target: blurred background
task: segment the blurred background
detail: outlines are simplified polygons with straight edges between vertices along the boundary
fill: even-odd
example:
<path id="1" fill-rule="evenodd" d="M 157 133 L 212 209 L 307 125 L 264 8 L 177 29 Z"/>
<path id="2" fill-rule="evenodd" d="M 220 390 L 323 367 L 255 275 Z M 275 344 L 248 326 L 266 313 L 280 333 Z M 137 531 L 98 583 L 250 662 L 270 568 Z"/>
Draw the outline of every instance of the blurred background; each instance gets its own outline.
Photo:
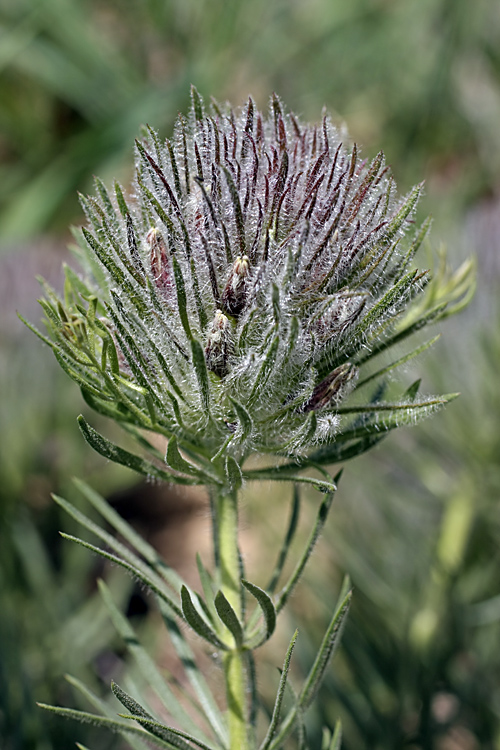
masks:
<path id="1" fill-rule="evenodd" d="M 389 437 L 375 452 L 346 467 L 330 523 L 279 641 L 262 658 L 262 690 L 277 683 L 288 628 L 298 619 L 302 624 L 295 671 L 307 670 L 326 623 L 344 570 L 352 575 L 357 593 L 342 645 L 320 700 L 307 719 L 311 746 L 320 747 L 320 727 L 343 717 L 346 750 L 486 750 L 500 747 L 500 336 L 497 298 L 500 278 L 500 3 L 493 0 L 119 0 L 0 0 L 0 745 L 3 750 L 63 750 L 78 740 L 96 750 L 124 746 L 92 728 L 45 716 L 35 705 L 35 700 L 82 706 L 62 677 L 65 671 L 84 679 L 103 695 L 124 658 L 95 592 L 95 576 L 103 572 L 89 553 L 58 541 L 58 530 L 76 531 L 49 500 L 52 491 L 79 502 L 69 478 L 82 475 L 191 576 L 192 550 L 206 543 L 206 506 L 199 496 L 180 497 L 151 487 L 135 487 L 135 477 L 93 455 L 81 438 L 74 418 L 84 407 L 76 386 L 61 373 L 52 355 L 17 321 L 16 310 L 37 324 L 37 273 L 59 285 L 61 260 L 68 260 L 69 224 L 82 222 L 76 191 L 91 192 L 93 175 L 127 184 L 132 174 L 133 141 L 144 122 L 168 136 L 177 113 L 187 108 L 191 82 L 205 96 L 242 105 L 250 93 L 264 109 L 273 90 L 302 118 L 318 120 L 324 105 L 343 122 L 368 159 L 383 149 L 402 193 L 424 178 L 427 185 L 419 216 L 434 215 L 433 246 L 446 245 L 452 269 L 473 253 L 478 257 L 478 293 L 467 311 L 443 325 L 443 339 L 406 374 L 409 383 L 422 373 L 424 393 L 462 391 L 462 397 L 429 422 Z M 271 488 L 255 497 L 250 487 L 245 497 L 245 551 L 258 579 L 259 551 L 270 549 L 286 512 L 286 498 Z M 120 603 L 155 642 L 155 629 L 144 597 L 114 571 L 104 571 Z M 304 496 L 304 534 L 318 498 Z M 186 529 L 184 547 L 178 545 L 179 523 Z M 422 252 L 420 266 L 436 263 Z"/>

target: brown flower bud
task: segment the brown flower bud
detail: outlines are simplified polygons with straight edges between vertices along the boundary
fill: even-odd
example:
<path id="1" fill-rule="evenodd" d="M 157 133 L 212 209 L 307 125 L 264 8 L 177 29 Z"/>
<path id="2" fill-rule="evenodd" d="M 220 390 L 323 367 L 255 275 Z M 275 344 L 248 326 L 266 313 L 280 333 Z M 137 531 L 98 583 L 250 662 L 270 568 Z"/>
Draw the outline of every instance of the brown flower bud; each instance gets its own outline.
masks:
<path id="1" fill-rule="evenodd" d="M 246 305 L 249 270 L 249 260 L 247 256 L 243 255 L 236 258 L 228 280 L 222 294 L 222 302 L 228 314 L 238 318 Z"/>
<path id="2" fill-rule="evenodd" d="M 162 289 L 167 289 L 172 283 L 169 265 L 167 248 L 164 240 L 159 230 L 155 226 L 148 231 L 146 236 L 146 240 L 150 249 L 150 264 L 152 275 L 157 286 Z"/>
<path id="3" fill-rule="evenodd" d="M 343 395 L 344 387 L 357 376 L 358 369 L 350 363 L 345 363 L 334 370 L 322 381 L 316 386 L 307 402 L 302 406 L 301 410 L 303 413 L 320 410 L 331 403 L 335 399 Z"/>
<path id="4" fill-rule="evenodd" d="M 228 373 L 228 362 L 230 347 L 229 329 L 230 325 L 228 319 L 221 310 L 217 310 L 214 319 L 205 350 L 205 356 L 207 367 L 210 371 L 222 378 Z"/>

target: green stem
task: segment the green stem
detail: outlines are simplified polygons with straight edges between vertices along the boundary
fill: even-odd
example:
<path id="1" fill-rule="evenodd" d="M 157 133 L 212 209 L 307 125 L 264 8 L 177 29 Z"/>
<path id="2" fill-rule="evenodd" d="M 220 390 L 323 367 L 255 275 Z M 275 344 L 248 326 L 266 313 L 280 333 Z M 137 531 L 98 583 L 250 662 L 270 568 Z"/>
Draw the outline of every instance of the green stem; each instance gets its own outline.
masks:
<path id="1" fill-rule="evenodd" d="M 219 583 L 221 590 L 241 621 L 243 615 L 239 549 L 238 544 L 238 508 L 236 491 L 220 489 L 215 496 L 213 508 L 214 516 L 214 532 Z M 228 725 L 230 741 L 228 750 L 250 750 L 247 698 L 247 687 L 248 677 L 246 671 L 245 656 L 240 648 L 235 647 L 223 655 L 223 662 L 226 687 Z"/>

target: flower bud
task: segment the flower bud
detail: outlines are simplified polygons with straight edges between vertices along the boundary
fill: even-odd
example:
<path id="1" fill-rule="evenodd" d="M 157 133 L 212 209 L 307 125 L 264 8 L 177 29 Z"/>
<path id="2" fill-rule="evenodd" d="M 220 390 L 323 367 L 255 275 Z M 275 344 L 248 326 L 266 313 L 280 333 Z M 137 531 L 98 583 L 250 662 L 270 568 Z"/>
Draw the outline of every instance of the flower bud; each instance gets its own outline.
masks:
<path id="1" fill-rule="evenodd" d="M 357 376 L 358 369 L 350 363 L 345 363 L 334 370 L 322 381 L 315 387 L 310 397 L 301 408 L 302 413 L 313 411 L 317 411 L 331 404 L 340 398 L 344 395 L 345 386 Z"/>
<path id="2" fill-rule="evenodd" d="M 236 258 L 228 280 L 222 295 L 222 301 L 227 313 L 237 318 L 241 313 L 245 306 L 247 298 L 247 291 L 249 271 L 249 260 L 247 256 L 243 255 Z"/>
<path id="3" fill-rule="evenodd" d="M 228 360 L 230 348 L 229 329 L 229 320 L 221 311 L 217 309 L 205 350 L 205 357 L 208 370 L 223 378 L 228 373 Z"/>
<path id="4" fill-rule="evenodd" d="M 168 254 L 165 242 L 159 230 L 155 226 L 147 232 L 146 238 L 150 251 L 150 264 L 152 275 L 157 286 L 162 289 L 167 289 L 171 284 L 171 278 L 168 260 Z"/>

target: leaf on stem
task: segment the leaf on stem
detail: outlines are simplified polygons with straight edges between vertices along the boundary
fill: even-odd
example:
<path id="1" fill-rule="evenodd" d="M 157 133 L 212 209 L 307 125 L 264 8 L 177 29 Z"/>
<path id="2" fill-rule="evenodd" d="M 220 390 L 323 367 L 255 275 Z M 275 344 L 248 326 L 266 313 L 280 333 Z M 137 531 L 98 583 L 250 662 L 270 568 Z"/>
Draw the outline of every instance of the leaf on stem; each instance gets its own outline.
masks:
<path id="1" fill-rule="evenodd" d="M 218 637 L 211 627 L 205 621 L 200 615 L 193 602 L 190 594 L 186 586 L 182 586 L 181 592 L 182 612 L 185 620 L 192 629 L 201 637 L 213 645 L 222 650 L 227 650 L 228 648 Z"/>
<path id="2" fill-rule="evenodd" d="M 177 749 L 174 745 L 150 734 L 143 729 L 135 726 L 129 722 L 110 718 L 78 710 L 53 706 L 42 703 L 36 703 L 41 708 L 63 717 L 75 719 L 83 723 L 88 723 L 100 727 L 107 728 L 116 733 L 123 733 L 130 734 L 141 737 L 144 742 L 159 748 L 165 748 L 168 750 Z"/>
<path id="3" fill-rule="evenodd" d="M 299 580 L 311 555 L 317 541 L 324 526 L 334 497 L 334 493 L 328 493 L 323 500 L 318 511 L 316 521 L 304 551 L 291 576 L 287 583 L 283 589 L 276 604 L 276 611 L 279 613 L 285 605 L 289 597 Z"/>
<path id="4" fill-rule="evenodd" d="M 336 647 L 339 642 L 341 633 L 345 623 L 349 608 L 352 596 L 352 592 L 350 589 L 342 598 L 336 609 L 330 622 L 315 660 L 307 678 L 298 700 L 298 704 L 304 711 L 311 705 L 318 691 L 326 670 L 328 667 Z M 348 577 L 345 578 L 342 594 L 349 585 Z"/>
<path id="5" fill-rule="evenodd" d="M 287 650 L 284 662 L 277 694 L 276 697 L 270 724 L 268 730 L 264 739 L 260 746 L 259 750 L 268 750 L 269 747 L 278 726 L 281 712 L 282 703 L 286 686 L 291 658 L 298 634 L 298 630 L 296 630 L 292 637 Z"/>
<path id="6" fill-rule="evenodd" d="M 102 456 L 114 462 L 124 466 L 146 476 L 152 476 L 165 481 L 180 484 L 203 484 L 203 480 L 199 478 L 179 476 L 166 471 L 159 468 L 153 464 L 126 450 L 121 448 L 107 439 L 90 426 L 81 414 L 77 420 L 82 433 L 88 444 Z"/>
<path id="7" fill-rule="evenodd" d="M 256 599 L 262 613 L 264 619 L 265 627 L 264 631 L 257 632 L 254 637 L 252 634 L 249 638 L 248 645 L 251 649 L 255 649 L 269 639 L 275 629 L 277 616 L 275 607 L 271 598 L 267 592 L 249 581 L 242 579 L 242 584 L 249 593 Z"/>
<path id="8" fill-rule="evenodd" d="M 215 750 L 214 746 L 209 745 L 182 731 L 175 729 L 155 720 L 154 717 L 149 714 L 144 707 L 128 694 L 114 682 L 111 683 L 112 691 L 118 699 L 131 714 L 131 716 L 122 716 L 122 718 L 131 719 L 135 720 L 143 726 L 153 735 L 165 741 L 178 750 L 192 750 L 192 746 L 185 741 L 186 739 L 203 750 Z"/>
<path id="9" fill-rule="evenodd" d="M 233 608 L 221 590 L 219 590 L 215 596 L 214 603 L 217 613 L 222 623 L 226 626 L 233 636 L 237 647 L 240 648 L 243 643 L 243 631 L 242 626 Z"/>
<path id="10" fill-rule="evenodd" d="M 287 530 L 283 543 L 281 547 L 275 567 L 267 586 L 267 590 L 270 594 L 274 593 L 285 564 L 289 549 L 294 537 L 297 528 L 300 511 L 300 497 L 299 490 L 296 484 L 294 486 L 291 509 L 289 524 Z"/>
<path id="11" fill-rule="evenodd" d="M 209 738 L 206 738 L 186 711 L 160 673 L 153 660 L 140 644 L 136 634 L 126 617 L 122 614 L 115 604 L 109 589 L 101 579 L 98 583 L 100 591 L 113 623 L 116 629 L 123 639 L 128 650 L 135 660 L 141 674 L 150 688 L 152 688 L 170 714 L 195 736 L 202 741 L 207 742 Z"/>
<path id="12" fill-rule="evenodd" d="M 215 735 L 222 746 L 226 748 L 228 741 L 228 731 L 220 711 L 205 680 L 196 663 L 194 655 L 184 635 L 169 610 L 160 599 L 159 604 L 161 614 L 169 632 L 174 648 L 182 663 L 194 692 Z"/>
<path id="13" fill-rule="evenodd" d="M 157 583 L 151 576 L 144 573 L 133 565 L 110 553 L 75 536 L 60 532 L 60 534 L 63 538 L 74 542 L 99 555 L 113 563 L 123 568 L 135 578 L 141 581 L 149 589 L 163 600 L 178 616 L 182 617 L 182 613 L 179 607 L 169 594 L 165 590 L 162 585 L 158 587 Z"/>

